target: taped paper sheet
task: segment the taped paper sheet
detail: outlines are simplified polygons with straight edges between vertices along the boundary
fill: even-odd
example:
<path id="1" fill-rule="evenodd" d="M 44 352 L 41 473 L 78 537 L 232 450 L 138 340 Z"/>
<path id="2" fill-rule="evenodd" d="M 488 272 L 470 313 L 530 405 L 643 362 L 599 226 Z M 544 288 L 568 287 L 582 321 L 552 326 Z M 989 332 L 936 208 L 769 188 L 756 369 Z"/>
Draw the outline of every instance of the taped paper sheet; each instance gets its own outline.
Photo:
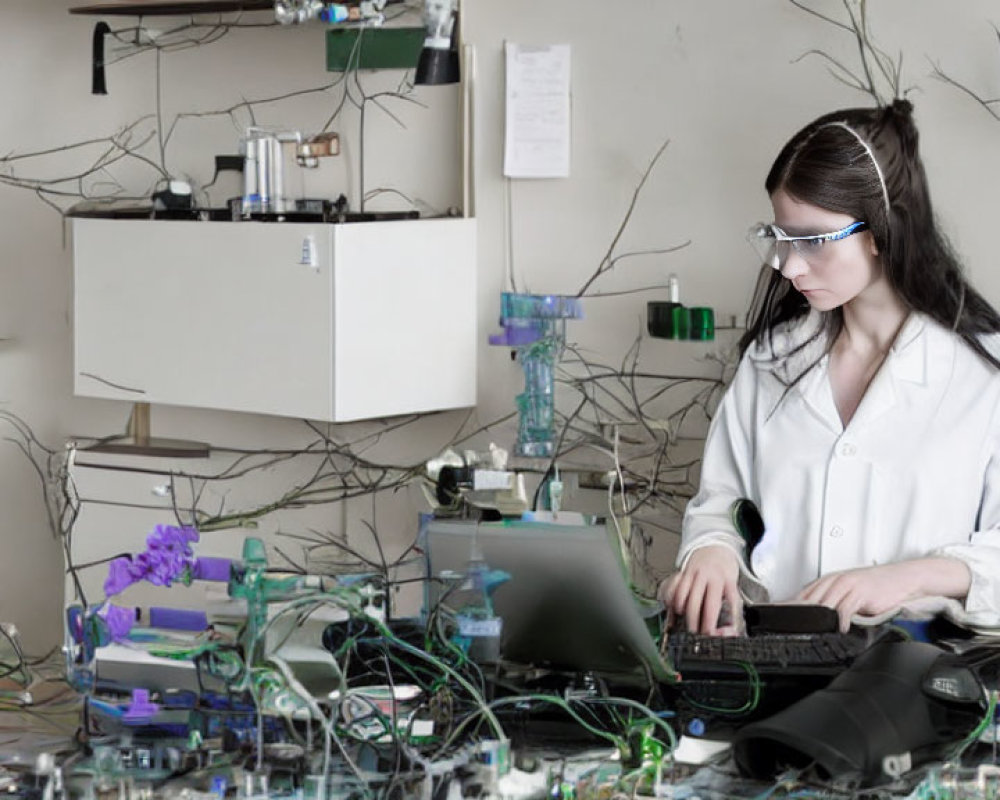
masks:
<path id="1" fill-rule="evenodd" d="M 504 176 L 515 178 L 543 178 L 568 177 L 570 173 L 570 60 L 571 50 L 569 45 L 552 45 L 532 47 L 507 42 L 506 47 L 506 106 Z"/>

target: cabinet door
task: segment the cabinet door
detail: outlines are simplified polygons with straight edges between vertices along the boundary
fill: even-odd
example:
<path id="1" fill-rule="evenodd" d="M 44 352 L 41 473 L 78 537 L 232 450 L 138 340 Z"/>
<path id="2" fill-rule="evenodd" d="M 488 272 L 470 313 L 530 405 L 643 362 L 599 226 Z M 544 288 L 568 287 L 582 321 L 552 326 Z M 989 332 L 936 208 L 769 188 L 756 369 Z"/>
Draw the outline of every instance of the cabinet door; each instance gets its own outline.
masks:
<path id="1" fill-rule="evenodd" d="M 339 421 L 476 405 L 477 306 L 476 299 L 476 223 L 475 219 L 444 219 L 378 222 L 334 226 L 335 415 Z"/>
<path id="2" fill-rule="evenodd" d="M 81 395 L 322 419 L 332 419 L 332 373 L 333 369 L 331 225 L 80 219 L 74 221 L 75 293 L 75 392 Z"/>

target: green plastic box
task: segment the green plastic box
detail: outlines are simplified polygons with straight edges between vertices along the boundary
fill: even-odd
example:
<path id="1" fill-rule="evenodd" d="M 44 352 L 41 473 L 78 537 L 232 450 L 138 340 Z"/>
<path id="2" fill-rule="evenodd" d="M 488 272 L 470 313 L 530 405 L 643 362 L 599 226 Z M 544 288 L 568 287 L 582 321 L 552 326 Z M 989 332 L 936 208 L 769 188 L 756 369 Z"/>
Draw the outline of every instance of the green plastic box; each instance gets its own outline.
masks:
<path id="1" fill-rule="evenodd" d="M 415 69 L 427 34 L 423 27 L 348 28 L 332 27 L 327 30 L 326 41 L 327 71 L 342 72 L 351 69 Z"/>

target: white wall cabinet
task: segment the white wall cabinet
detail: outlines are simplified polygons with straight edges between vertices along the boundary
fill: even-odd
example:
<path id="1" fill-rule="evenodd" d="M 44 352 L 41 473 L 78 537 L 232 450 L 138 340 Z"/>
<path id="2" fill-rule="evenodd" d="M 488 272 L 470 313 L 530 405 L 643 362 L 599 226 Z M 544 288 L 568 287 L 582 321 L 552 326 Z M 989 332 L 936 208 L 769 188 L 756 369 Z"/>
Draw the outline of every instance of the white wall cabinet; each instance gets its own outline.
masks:
<path id="1" fill-rule="evenodd" d="M 475 220 L 462 218 L 337 224 L 181 221 L 77 218 L 73 223 L 74 272 L 75 394 L 84 396 L 253 412 L 337 422 L 476 405 L 476 303 Z"/>

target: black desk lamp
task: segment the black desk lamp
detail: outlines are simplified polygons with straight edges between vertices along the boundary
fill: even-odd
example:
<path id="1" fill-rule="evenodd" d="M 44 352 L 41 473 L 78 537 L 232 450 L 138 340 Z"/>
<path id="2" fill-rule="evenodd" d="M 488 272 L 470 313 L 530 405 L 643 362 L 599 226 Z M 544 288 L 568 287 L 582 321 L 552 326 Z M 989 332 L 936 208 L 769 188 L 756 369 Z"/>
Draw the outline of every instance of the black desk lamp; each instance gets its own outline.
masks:
<path id="1" fill-rule="evenodd" d="M 424 22 L 427 29 L 427 33 L 417 66 L 414 81 L 417 85 L 440 85 L 457 83 L 460 79 L 459 59 L 456 40 L 458 15 L 457 0 L 425 0 L 424 11 Z"/>

